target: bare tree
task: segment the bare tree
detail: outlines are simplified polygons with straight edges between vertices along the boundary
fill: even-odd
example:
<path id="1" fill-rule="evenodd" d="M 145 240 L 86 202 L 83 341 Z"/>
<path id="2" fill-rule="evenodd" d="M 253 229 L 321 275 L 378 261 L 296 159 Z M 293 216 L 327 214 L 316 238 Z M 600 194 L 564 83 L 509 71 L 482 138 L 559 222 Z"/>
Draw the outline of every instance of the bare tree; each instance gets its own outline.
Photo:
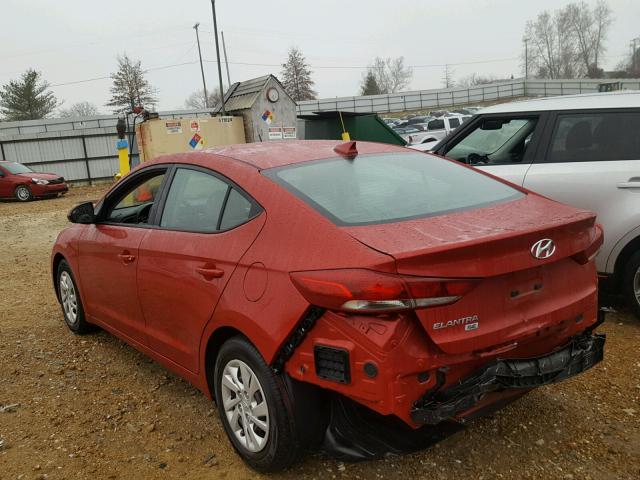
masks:
<path id="1" fill-rule="evenodd" d="M 445 65 L 442 80 L 443 86 L 446 88 L 452 88 L 455 86 L 454 75 L 454 71 L 451 67 L 450 65 Z"/>
<path id="2" fill-rule="evenodd" d="M 298 48 L 292 47 L 289 51 L 286 63 L 282 64 L 282 83 L 284 88 L 294 101 L 298 101 L 315 99 L 317 94 L 313 89 L 315 83 L 311 77 L 312 72 L 309 67 L 302 53 Z"/>
<path id="3" fill-rule="evenodd" d="M 376 57 L 373 62 L 368 68 L 368 74 L 372 73 L 376 83 L 379 87 L 380 93 L 394 93 L 406 89 L 410 84 L 413 74 L 412 68 L 404 66 L 404 57 L 401 56 L 393 59 L 389 57 L 386 58 Z"/>
<path id="4" fill-rule="evenodd" d="M 599 0 L 592 10 L 584 1 L 569 4 L 564 8 L 551 13 L 547 11 L 542 12 L 533 20 L 526 23 L 525 37 L 531 46 L 529 53 L 529 65 L 536 76 L 544 78 L 572 78 L 584 76 L 597 77 L 602 73 L 598 66 L 599 59 L 605 49 L 604 43 L 612 20 L 610 9 L 604 0 Z"/>
<path id="5" fill-rule="evenodd" d="M 604 51 L 604 45 L 603 41 L 606 36 L 608 28 L 612 22 L 610 9 L 604 1 L 600 0 L 592 11 L 584 1 L 567 5 L 563 12 L 577 47 L 577 51 L 582 63 L 582 68 L 586 71 L 588 76 L 592 77 L 599 76 L 598 59 Z"/>
<path id="6" fill-rule="evenodd" d="M 96 105 L 87 101 L 83 101 L 72 104 L 69 108 L 59 110 L 59 118 L 84 117 L 94 116 L 101 115 Z"/>
<path id="7" fill-rule="evenodd" d="M 188 109 L 203 109 L 207 108 L 207 102 L 205 102 L 205 97 L 203 89 L 199 89 L 191 94 L 185 101 L 185 107 Z M 213 108 L 220 103 L 221 99 L 220 91 L 219 88 L 212 92 L 208 92 L 208 104 L 209 108 Z"/>

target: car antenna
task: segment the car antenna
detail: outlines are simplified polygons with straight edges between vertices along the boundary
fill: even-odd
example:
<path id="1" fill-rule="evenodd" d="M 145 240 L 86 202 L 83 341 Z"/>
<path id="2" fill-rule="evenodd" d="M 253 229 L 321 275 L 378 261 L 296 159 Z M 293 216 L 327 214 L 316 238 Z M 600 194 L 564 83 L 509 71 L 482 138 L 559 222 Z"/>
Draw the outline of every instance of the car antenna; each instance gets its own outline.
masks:
<path id="1" fill-rule="evenodd" d="M 350 142 L 343 143 L 338 145 L 333 149 L 336 153 L 345 158 L 351 160 L 355 158 L 358 154 L 356 146 L 356 141 L 348 141 Z"/>

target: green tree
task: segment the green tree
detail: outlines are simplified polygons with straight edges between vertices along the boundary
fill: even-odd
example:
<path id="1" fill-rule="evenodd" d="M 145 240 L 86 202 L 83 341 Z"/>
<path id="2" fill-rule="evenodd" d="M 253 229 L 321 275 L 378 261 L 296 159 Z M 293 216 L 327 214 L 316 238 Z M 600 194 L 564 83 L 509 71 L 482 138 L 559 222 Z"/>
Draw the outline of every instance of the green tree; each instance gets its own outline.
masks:
<path id="1" fill-rule="evenodd" d="M 361 90 L 360 94 L 364 96 L 365 95 L 377 95 L 382 93 L 380 88 L 377 82 L 376 77 L 372 70 L 369 69 L 363 79 L 362 84 L 360 90 Z"/>
<path id="2" fill-rule="evenodd" d="M 125 112 L 129 110 L 134 106 L 139 106 L 148 107 L 157 104 L 156 91 L 145 78 L 145 73 L 141 66 L 141 61 L 135 61 L 131 59 L 125 54 L 117 57 L 118 65 L 118 70 L 110 76 L 113 80 L 113 85 L 110 90 L 112 96 L 110 101 L 106 105 L 114 108 L 115 113 Z"/>
<path id="3" fill-rule="evenodd" d="M 55 110 L 58 104 L 56 97 L 49 89 L 49 84 L 42 79 L 41 73 L 29 68 L 18 80 L 12 80 L 0 88 L 0 113 L 6 121 L 34 120 L 44 118 Z"/>
<path id="4" fill-rule="evenodd" d="M 302 53 L 298 48 L 293 47 L 289 50 L 287 62 L 282 64 L 283 70 L 282 69 L 283 87 L 294 101 L 310 100 L 316 98 L 316 92 L 313 90 L 314 82 L 311 77 L 311 71 L 308 66 Z"/>

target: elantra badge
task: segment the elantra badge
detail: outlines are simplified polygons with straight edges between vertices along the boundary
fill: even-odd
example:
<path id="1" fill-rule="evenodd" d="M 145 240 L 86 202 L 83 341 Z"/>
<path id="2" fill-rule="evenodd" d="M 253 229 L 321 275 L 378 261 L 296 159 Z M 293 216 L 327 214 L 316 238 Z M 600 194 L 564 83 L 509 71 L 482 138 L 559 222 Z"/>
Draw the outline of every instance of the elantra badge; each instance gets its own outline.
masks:
<path id="1" fill-rule="evenodd" d="M 538 259 L 546 259 L 550 257 L 555 253 L 556 247 L 552 239 L 542 239 L 533 244 L 531 248 L 531 252 L 532 256 Z"/>

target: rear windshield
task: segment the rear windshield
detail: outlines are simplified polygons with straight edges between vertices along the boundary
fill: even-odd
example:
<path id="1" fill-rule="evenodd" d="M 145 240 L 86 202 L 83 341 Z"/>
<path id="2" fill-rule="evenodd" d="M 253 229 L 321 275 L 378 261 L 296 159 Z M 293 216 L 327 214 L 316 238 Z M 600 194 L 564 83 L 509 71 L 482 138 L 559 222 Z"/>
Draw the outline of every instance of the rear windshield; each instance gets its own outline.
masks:
<path id="1" fill-rule="evenodd" d="M 399 153 L 391 153 L 359 156 L 352 160 L 334 158 L 265 170 L 263 173 L 296 195 L 338 225 L 361 225 L 385 223 L 443 214 L 449 212 L 471 209 L 523 197 L 523 193 L 473 170 L 440 158 L 420 153 Z"/>

